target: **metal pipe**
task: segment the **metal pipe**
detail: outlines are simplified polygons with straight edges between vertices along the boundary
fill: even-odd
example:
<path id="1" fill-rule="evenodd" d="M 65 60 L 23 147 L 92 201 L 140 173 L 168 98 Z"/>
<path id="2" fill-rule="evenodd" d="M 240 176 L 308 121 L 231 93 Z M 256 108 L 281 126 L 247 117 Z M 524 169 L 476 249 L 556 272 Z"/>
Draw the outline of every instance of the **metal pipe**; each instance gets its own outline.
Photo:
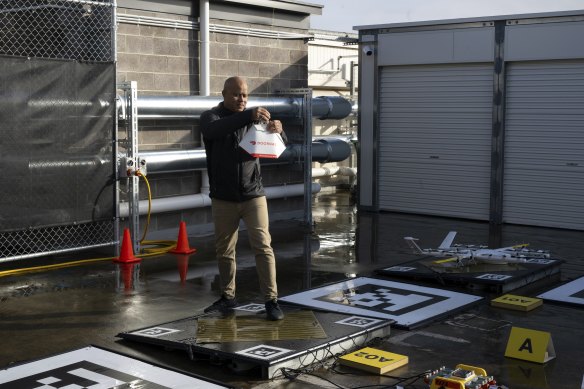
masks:
<path id="1" fill-rule="evenodd" d="M 338 138 L 329 138 L 325 139 L 317 139 L 312 142 L 312 161 L 322 163 L 331 162 L 338 162 L 347 159 L 351 154 L 351 148 L 350 144 L 343 140 Z"/>
<path id="2" fill-rule="evenodd" d="M 192 195 L 178 196 L 153 199 L 151 203 L 151 214 L 206 207 L 211 205 L 211 200 L 207 194 L 194 194 Z M 271 199 L 300 196 L 304 193 L 304 184 L 294 184 L 290 185 L 265 187 L 266 198 Z M 119 203 L 119 211 L 121 217 L 129 217 L 128 203 Z M 139 206 L 139 211 L 140 215 L 146 214 L 148 210 L 148 200 L 141 200 Z M 318 193 L 321 189 L 320 184 L 312 183 L 311 188 L 313 194 Z"/>
<path id="3" fill-rule="evenodd" d="M 360 55 L 341 55 L 337 57 L 337 70 L 340 70 L 340 62 L 342 58 L 350 58 L 357 57 Z"/>
<path id="4" fill-rule="evenodd" d="M 216 106 L 222 101 L 222 97 L 208 96 L 146 96 L 138 96 L 137 105 L 139 119 L 199 119 L 201 113 Z M 290 97 L 253 97 L 248 100 L 248 108 L 259 106 L 267 108 L 273 117 L 278 119 L 295 118 L 301 117 L 302 98 Z M 353 109 L 352 103 L 340 96 L 321 96 L 312 98 L 312 105 L 313 117 L 321 119 L 341 119 L 350 115 Z M 123 99 L 118 99 L 118 110 L 123 110 Z"/>
<path id="5" fill-rule="evenodd" d="M 203 147 L 189 150 L 147 151 L 138 153 L 137 159 L 146 161 L 147 175 L 176 173 L 206 169 L 206 154 Z M 102 165 L 108 162 L 96 156 L 88 156 L 71 159 L 38 159 L 12 164 L 11 169 L 20 168 L 24 175 L 26 171 L 34 171 L 38 173 L 49 174 L 64 169 L 74 169 L 80 167 L 88 168 Z M 312 161 L 321 163 L 342 161 L 348 158 L 351 154 L 350 138 L 342 137 L 327 137 L 321 139 L 317 138 L 312 141 Z M 290 144 L 278 159 L 263 159 L 261 164 L 268 164 L 289 163 L 303 160 L 303 144 Z"/>
<path id="6" fill-rule="evenodd" d="M 310 34 L 302 34 L 286 31 L 277 31 L 262 29 L 257 29 L 245 27 L 219 25 L 214 24 L 210 26 L 210 30 L 214 32 L 218 32 L 228 34 L 233 34 L 257 37 L 273 38 L 278 39 L 310 39 L 314 36 Z"/>
<path id="7" fill-rule="evenodd" d="M 163 174 L 174 173 L 206 169 L 206 154 L 204 148 L 196 148 L 198 149 L 184 150 L 158 151 L 148 151 L 140 152 L 139 158 L 146 161 L 147 171 L 147 175 L 158 174 Z"/>
<path id="8" fill-rule="evenodd" d="M 356 91 L 354 69 L 354 68 L 359 65 L 354 63 L 356 62 L 352 61 L 350 63 L 350 81 L 349 79 L 350 87 L 350 95 L 353 96 L 355 95 Z"/>
<path id="9" fill-rule="evenodd" d="M 23 7 L 7 9 L 0 10 L 0 14 L 4 14 L 31 11 L 41 10 L 48 9 L 53 9 L 69 11 L 75 10 L 70 7 L 46 4 L 48 5 L 43 5 Z M 78 8 L 77 11 L 80 12 L 86 12 L 86 10 L 82 8 Z M 102 3 L 98 5 L 103 5 Z"/>
<path id="10" fill-rule="evenodd" d="M 355 168 L 346 167 L 338 166 L 333 166 L 329 167 L 312 168 L 312 174 L 313 178 L 328 177 L 328 176 L 339 175 L 352 177 L 356 177 L 357 169 Z"/>
<path id="11" fill-rule="evenodd" d="M 83 246 L 78 246 L 69 248 L 59 249 L 49 250 L 51 251 L 36 252 L 28 254 L 17 255 L 6 257 L 0 258 L 0 263 L 3 263 L 11 261 L 26 259 L 42 257 L 48 257 L 53 256 L 57 254 L 66 254 L 83 250 L 90 249 L 94 249 L 104 247 L 113 246 L 119 243 L 116 241 L 111 241 L 109 242 L 99 243 Z"/>
<path id="12" fill-rule="evenodd" d="M 201 96 L 210 96 L 210 45 L 209 22 L 209 0 L 200 0 L 200 17 L 199 21 L 200 27 L 200 66 L 199 87 Z"/>
<path id="13" fill-rule="evenodd" d="M 198 148 L 189 150 L 151 151 L 140 152 L 138 158 L 146 161 L 147 171 L 147 175 L 173 173 L 206 169 L 206 156 L 204 148 Z M 342 161 L 348 158 L 351 154 L 351 147 L 346 141 L 336 138 L 330 138 L 328 139 L 318 139 L 312 142 L 312 161 L 321 163 Z M 299 144 L 290 144 L 278 159 L 263 159 L 262 164 L 287 163 L 303 160 L 303 146 Z"/>
<path id="14" fill-rule="evenodd" d="M 210 36 L 209 29 L 210 25 L 209 18 L 209 0 L 202 0 L 199 2 L 200 12 L 199 22 L 200 24 L 200 66 L 199 87 L 201 96 L 210 96 Z M 203 171 L 201 175 L 201 194 L 208 194 L 210 189 L 209 177 L 207 171 Z M 204 144 L 203 134 L 200 133 L 201 144 Z"/>

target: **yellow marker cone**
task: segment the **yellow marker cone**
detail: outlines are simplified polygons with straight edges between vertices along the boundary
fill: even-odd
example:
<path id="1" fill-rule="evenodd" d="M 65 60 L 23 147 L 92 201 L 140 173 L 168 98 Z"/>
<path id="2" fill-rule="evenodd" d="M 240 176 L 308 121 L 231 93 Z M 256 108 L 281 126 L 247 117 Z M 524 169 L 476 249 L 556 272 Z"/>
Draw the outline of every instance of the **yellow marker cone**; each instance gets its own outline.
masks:
<path id="1" fill-rule="evenodd" d="M 491 300 L 491 305 L 502 308 L 523 311 L 529 311 L 541 306 L 543 302 L 542 299 L 508 294 L 499 297 Z"/>
<path id="2" fill-rule="evenodd" d="M 367 347 L 342 356 L 339 359 L 340 364 L 378 374 L 380 375 L 407 364 L 409 360 L 408 356 L 368 347 Z"/>
<path id="3" fill-rule="evenodd" d="M 556 357 L 550 332 L 546 332 L 516 327 L 512 327 L 504 356 L 539 363 L 544 363 Z"/>

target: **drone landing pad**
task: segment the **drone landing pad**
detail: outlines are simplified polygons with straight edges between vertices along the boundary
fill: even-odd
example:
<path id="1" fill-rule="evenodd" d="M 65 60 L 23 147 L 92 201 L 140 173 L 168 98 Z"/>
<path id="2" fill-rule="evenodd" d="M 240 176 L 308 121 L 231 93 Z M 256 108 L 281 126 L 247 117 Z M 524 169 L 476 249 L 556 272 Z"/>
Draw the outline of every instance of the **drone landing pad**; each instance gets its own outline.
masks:
<path id="1" fill-rule="evenodd" d="M 536 296 L 547 301 L 572 305 L 575 306 L 584 307 L 584 276 Z"/>
<path id="2" fill-rule="evenodd" d="M 451 263 L 438 264 L 435 257 L 425 257 L 417 260 L 390 267 L 377 270 L 376 273 L 382 276 L 415 279 L 433 280 L 454 285 L 462 285 L 474 289 L 483 289 L 488 288 L 495 291 L 504 293 L 532 283 L 543 278 L 551 276 L 560 272 L 560 267 L 563 260 L 543 258 L 528 259 L 526 263 L 514 264 L 476 264 L 461 266 Z"/>
<path id="3" fill-rule="evenodd" d="M 388 320 L 393 321 L 395 327 L 411 329 L 463 309 L 482 300 L 483 297 L 436 288 L 366 277 L 357 277 L 311 289 L 294 294 L 282 297 L 278 300 L 316 309 Z"/>
<path id="4" fill-rule="evenodd" d="M 94 346 L 89 346 L 41 359 L 8 366 L 0 370 L 0 389 L 29 388 L 80 388 L 132 388 L 155 389 L 187 388 L 208 389 L 216 389 L 229 387 L 217 382 L 161 367 L 121 354 Z"/>
<path id="5" fill-rule="evenodd" d="M 279 321 L 267 321 L 263 304 L 252 303 L 237 307 L 226 313 L 213 313 L 190 317 L 118 334 L 123 339 L 162 346 L 168 349 L 185 350 L 193 360 L 195 354 L 208 356 L 212 361 L 223 361 L 238 369 L 251 369 L 259 367 L 263 378 L 272 378 L 279 373 L 281 368 L 298 368 L 327 359 L 331 356 L 355 347 L 362 347 L 373 338 L 388 336 L 394 321 L 341 313 L 316 311 L 279 304 L 286 317 Z"/>

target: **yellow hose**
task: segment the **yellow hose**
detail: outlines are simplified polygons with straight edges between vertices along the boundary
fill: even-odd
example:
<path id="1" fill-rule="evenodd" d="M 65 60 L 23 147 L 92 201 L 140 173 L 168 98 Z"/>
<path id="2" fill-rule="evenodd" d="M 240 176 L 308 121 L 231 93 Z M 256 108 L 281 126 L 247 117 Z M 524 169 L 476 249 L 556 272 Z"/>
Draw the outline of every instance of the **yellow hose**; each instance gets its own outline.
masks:
<path id="1" fill-rule="evenodd" d="M 146 237 L 150 222 L 152 205 L 152 199 L 151 190 L 148 179 L 138 170 L 136 173 L 137 176 L 143 178 L 147 188 L 148 194 L 148 208 L 146 224 L 144 228 L 144 231 L 142 237 L 140 241 L 141 245 L 145 240 L 145 236 Z"/>
<path id="2" fill-rule="evenodd" d="M 0 271 L 0 277 L 22 274 L 32 272 L 46 271 L 81 265 L 109 260 L 113 260 L 118 257 L 110 257 L 97 258 L 80 260 L 62 263 L 57 264 L 15 269 L 10 270 Z M 144 252 L 139 256 L 144 257 L 150 257 L 163 254 L 176 246 L 176 241 L 168 241 L 160 240 L 158 241 L 145 241 L 144 244 L 162 246 L 158 248 L 148 248 L 143 250 Z"/>

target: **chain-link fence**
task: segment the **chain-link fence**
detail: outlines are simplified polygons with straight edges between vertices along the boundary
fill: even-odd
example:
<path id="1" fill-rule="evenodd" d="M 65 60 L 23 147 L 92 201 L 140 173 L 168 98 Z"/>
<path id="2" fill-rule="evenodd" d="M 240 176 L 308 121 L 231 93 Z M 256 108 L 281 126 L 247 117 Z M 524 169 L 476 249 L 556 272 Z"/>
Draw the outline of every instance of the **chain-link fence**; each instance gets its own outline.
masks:
<path id="1" fill-rule="evenodd" d="M 110 222 L 95 222 L 93 223 L 88 223 L 33 229 L 0 233 L 0 252 L 6 255 L 1 260 L 14 260 L 24 258 L 36 257 L 52 253 L 62 253 L 66 252 L 111 245 L 114 234 L 114 225 Z"/>
<path id="2" fill-rule="evenodd" d="M 115 131 L 115 60 L 114 22 L 115 8 L 112 0 L 81 1 L 73 0 L 0 0 L 0 132 L 0 258 L 0 262 L 59 252 L 116 244 L 115 179 L 114 137 Z"/>
<path id="3" fill-rule="evenodd" d="M 83 1 L 79 0 L 0 0 L 0 54 L 39 58 L 72 59 L 83 61 L 90 61 L 109 62 L 114 58 L 113 45 L 113 19 L 114 15 L 112 0 Z"/>

